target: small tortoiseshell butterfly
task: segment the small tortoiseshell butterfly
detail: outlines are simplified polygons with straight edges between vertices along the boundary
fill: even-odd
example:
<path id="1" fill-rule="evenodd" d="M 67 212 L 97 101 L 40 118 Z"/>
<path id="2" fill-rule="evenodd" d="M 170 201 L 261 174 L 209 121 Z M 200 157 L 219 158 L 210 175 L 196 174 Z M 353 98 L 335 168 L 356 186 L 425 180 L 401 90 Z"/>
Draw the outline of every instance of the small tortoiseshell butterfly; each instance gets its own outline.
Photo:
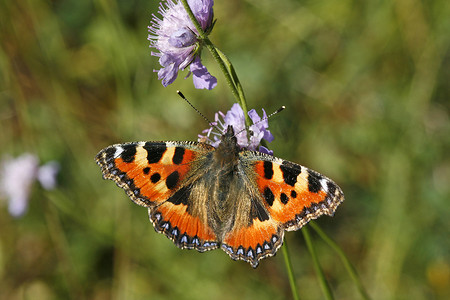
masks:
<path id="1" fill-rule="evenodd" d="M 221 247 L 233 260 L 243 260 L 249 263 L 255 268 L 261 259 L 274 255 L 283 243 L 284 232 L 299 229 L 311 220 L 324 214 L 332 215 L 337 207 L 344 199 L 343 191 L 330 179 L 312 170 L 291 162 L 255 151 L 241 150 L 238 145 L 232 125 L 228 127 L 217 148 L 205 143 L 195 142 L 140 142 L 112 145 L 100 151 L 96 157 L 97 163 L 101 166 L 104 178 L 114 180 L 119 187 L 123 188 L 131 199 L 137 204 L 148 208 L 149 217 L 156 231 L 164 234 L 182 249 L 194 249 L 201 252 Z"/>

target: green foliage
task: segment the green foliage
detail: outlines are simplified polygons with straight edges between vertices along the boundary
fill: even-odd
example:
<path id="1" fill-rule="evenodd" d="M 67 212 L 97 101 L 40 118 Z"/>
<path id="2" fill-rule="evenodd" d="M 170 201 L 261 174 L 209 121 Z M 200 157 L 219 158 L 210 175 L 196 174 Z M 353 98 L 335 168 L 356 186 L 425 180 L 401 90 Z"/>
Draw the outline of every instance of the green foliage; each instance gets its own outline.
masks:
<path id="1" fill-rule="evenodd" d="M 37 185 L 33 189 L 28 213 L 20 219 L 11 218 L 3 205 L 0 210 L 0 299 L 65 299 L 69 298 L 110 299 L 284 299 L 292 296 L 281 256 L 264 260 L 255 271 L 245 262 L 234 262 L 222 251 L 201 253 L 178 249 L 165 237 L 155 233 L 147 218 L 147 211 L 131 203 L 123 192 L 111 182 L 104 181 L 93 157 L 99 150 L 113 143 L 142 140 L 196 140 L 197 134 L 208 125 L 174 93 L 178 88 L 211 120 L 215 111 L 230 109 L 233 99 L 217 67 L 207 51 L 203 51 L 203 61 L 220 82 L 214 91 L 194 90 L 191 79 L 183 80 L 183 74 L 169 88 L 163 88 L 152 70 L 159 68 L 156 57 L 150 57 L 147 38 L 147 26 L 158 5 L 157 1 L 1 1 L 0 6 L 0 156 L 35 152 L 42 161 L 56 160 L 62 163 L 58 190 L 46 192 Z M 449 56 L 450 7 L 446 0 L 356 1 L 216 1 L 214 8 L 217 22 L 210 38 L 232 61 L 246 92 L 249 108 L 265 108 L 269 113 L 284 104 L 288 108 L 270 121 L 276 139 L 270 146 L 277 156 L 300 163 L 333 178 L 343 189 L 346 199 L 333 218 L 323 217 L 317 222 L 344 250 L 356 268 L 372 299 L 444 299 L 450 297 L 449 216 L 450 185 Z M 311 260 L 300 232 L 286 233 L 301 299 L 322 299 L 322 295 Z M 322 268 L 337 299 L 358 299 L 358 292 L 335 252 L 313 234 Z"/>

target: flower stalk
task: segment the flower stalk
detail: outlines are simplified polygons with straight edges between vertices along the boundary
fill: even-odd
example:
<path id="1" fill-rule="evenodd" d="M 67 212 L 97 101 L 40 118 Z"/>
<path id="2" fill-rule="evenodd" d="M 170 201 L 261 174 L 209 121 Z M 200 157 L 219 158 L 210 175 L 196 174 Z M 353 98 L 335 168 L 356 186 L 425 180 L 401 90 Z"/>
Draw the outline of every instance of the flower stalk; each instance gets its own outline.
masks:
<path id="1" fill-rule="evenodd" d="M 250 126 L 250 120 L 247 114 L 248 110 L 245 95 L 242 86 L 240 82 L 233 66 L 226 55 L 211 43 L 211 44 L 215 51 L 219 54 L 220 58 L 227 69 L 226 70 L 228 74 L 229 72 L 228 76 L 232 78 L 233 82 L 231 84 L 234 86 L 231 88 L 237 90 L 237 95 L 235 95 L 236 99 L 241 106 L 246 116 L 246 122 L 247 126 Z"/>
<path id="2" fill-rule="evenodd" d="M 298 290 L 296 285 L 295 278 L 293 271 L 292 265 L 289 254 L 288 249 L 287 240 L 285 239 L 283 243 L 282 250 L 286 268 L 288 275 L 290 285 L 292 294 L 294 300 L 299 300 L 300 298 L 299 297 Z"/>
<path id="3" fill-rule="evenodd" d="M 202 41 L 204 46 L 208 49 L 215 60 L 218 64 L 232 93 L 236 100 L 240 105 L 244 112 L 246 124 L 248 128 L 251 124 L 251 120 L 248 116 L 248 108 L 244 92 L 241 85 L 237 75 L 233 66 L 224 53 L 221 52 L 209 39 L 207 35 L 203 30 L 200 24 L 194 15 L 191 9 L 186 0 L 181 0 L 182 4 L 198 32 L 200 40 Z"/>
<path id="4" fill-rule="evenodd" d="M 319 279 L 320 284 L 325 297 L 327 300 L 331 300 L 334 299 L 333 295 L 324 274 L 319 262 L 316 251 L 311 238 L 308 227 L 304 226 L 301 230 L 303 234 L 307 247 L 311 255 L 316 273 Z"/>
<path id="5" fill-rule="evenodd" d="M 337 253 L 357 288 L 362 298 L 362 299 L 369 300 L 370 298 L 367 292 L 363 286 L 359 278 L 355 269 L 348 258 L 343 251 L 313 220 L 309 224 L 324 241 Z"/>

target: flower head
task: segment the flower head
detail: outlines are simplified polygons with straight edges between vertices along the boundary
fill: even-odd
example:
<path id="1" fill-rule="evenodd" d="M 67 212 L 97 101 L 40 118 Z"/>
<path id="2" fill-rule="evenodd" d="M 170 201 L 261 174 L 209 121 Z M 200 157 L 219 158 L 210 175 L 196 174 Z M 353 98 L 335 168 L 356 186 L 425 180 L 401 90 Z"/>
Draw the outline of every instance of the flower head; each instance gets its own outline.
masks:
<path id="1" fill-rule="evenodd" d="M 2 196 L 8 200 L 8 209 L 10 214 L 15 217 L 19 217 L 25 213 L 27 209 L 29 197 L 33 183 L 38 180 L 44 188 L 49 190 L 54 188 L 56 184 L 56 176 L 59 170 L 59 164 L 56 162 L 50 162 L 40 167 L 39 166 L 39 159 L 35 155 L 26 153 L 16 158 L 6 158 L 1 161 L 0 166 L 0 196 Z"/>
<path id="2" fill-rule="evenodd" d="M 254 124 L 249 127 L 251 134 L 249 139 L 247 136 L 244 113 L 239 104 L 235 103 L 229 111 L 225 115 L 220 111 L 215 114 L 215 121 L 211 123 L 211 127 L 202 131 L 203 135 L 199 135 L 199 141 L 207 142 L 215 147 L 219 146 L 221 134 L 223 136 L 228 125 L 232 125 L 235 133 L 236 133 L 237 142 L 240 148 L 245 148 L 249 150 L 256 150 L 262 139 L 264 139 L 268 142 L 271 142 L 275 139 L 268 129 L 268 121 L 266 113 L 262 108 L 263 116 L 262 120 L 254 108 L 247 113 Z M 258 150 L 260 152 L 273 155 L 273 151 L 267 149 L 261 145 Z M 218 128 L 220 132 L 213 131 Z"/>
<path id="3" fill-rule="evenodd" d="M 194 85 L 197 89 L 213 89 L 217 84 L 217 79 L 208 72 L 205 66 L 203 66 L 200 59 L 201 45 L 198 32 L 188 15 L 181 2 L 176 2 L 168 0 L 165 5 L 160 2 L 159 12 L 163 18 L 161 19 L 154 15 L 151 22 L 148 39 L 151 47 L 155 48 L 160 52 L 152 52 L 151 55 L 159 57 L 159 62 L 162 68 L 154 71 L 158 73 L 158 78 L 165 87 L 174 82 L 178 75 L 178 71 L 190 66 L 190 71 L 186 77 L 192 73 L 193 77 Z M 188 0 L 189 7 L 200 24 L 204 32 L 208 32 L 212 29 L 213 19 L 213 0 Z"/>

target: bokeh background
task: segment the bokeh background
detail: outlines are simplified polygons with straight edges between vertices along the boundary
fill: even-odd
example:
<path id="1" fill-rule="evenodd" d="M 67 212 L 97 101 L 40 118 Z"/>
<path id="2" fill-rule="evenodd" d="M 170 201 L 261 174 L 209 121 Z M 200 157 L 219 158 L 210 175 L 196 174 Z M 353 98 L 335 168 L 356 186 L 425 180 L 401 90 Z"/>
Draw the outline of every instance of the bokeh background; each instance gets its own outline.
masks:
<path id="1" fill-rule="evenodd" d="M 202 56 L 205 64 L 220 82 L 214 91 L 194 90 L 191 78 L 184 80 L 185 72 L 169 88 L 163 88 L 152 69 L 159 69 L 156 58 L 150 55 L 147 27 L 158 6 L 158 1 L 2 0 L 0 4 L 0 157 L 34 153 L 44 163 L 55 159 L 61 164 L 57 189 L 46 191 L 36 183 L 32 189 L 27 213 L 18 219 L 8 214 L 6 198 L 0 200 L 0 299 L 287 299 L 292 298 L 281 251 L 276 257 L 264 260 L 255 271 L 245 262 L 234 262 L 221 250 L 201 254 L 177 248 L 164 236 L 154 232 L 145 209 L 132 203 L 112 181 L 104 181 L 93 158 L 99 150 L 114 143 L 142 140 L 193 140 L 208 125 L 174 93 L 178 88 L 210 119 L 217 110 L 227 111 L 234 101 L 218 68 L 205 49 Z M 344 1 L 318 0 L 313 1 L 217 0 L 214 7 L 217 22 L 210 38 L 232 61 L 242 82 L 251 108 L 273 110 L 284 104 L 287 109 L 269 121 L 276 140 L 270 145 L 277 156 L 308 166 L 334 179 L 345 192 L 346 200 L 338 209 L 334 218 L 322 217 L 317 222 L 342 248 L 355 266 L 372 299 L 448 299 L 450 282 L 449 242 L 450 146 L 449 98 L 450 94 L 450 9 L 448 0 Z M 286 234 L 301 299 L 324 299 L 300 231 Z M 312 234 L 321 264 L 337 299 L 361 299 L 338 257 L 317 235 Z"/>

